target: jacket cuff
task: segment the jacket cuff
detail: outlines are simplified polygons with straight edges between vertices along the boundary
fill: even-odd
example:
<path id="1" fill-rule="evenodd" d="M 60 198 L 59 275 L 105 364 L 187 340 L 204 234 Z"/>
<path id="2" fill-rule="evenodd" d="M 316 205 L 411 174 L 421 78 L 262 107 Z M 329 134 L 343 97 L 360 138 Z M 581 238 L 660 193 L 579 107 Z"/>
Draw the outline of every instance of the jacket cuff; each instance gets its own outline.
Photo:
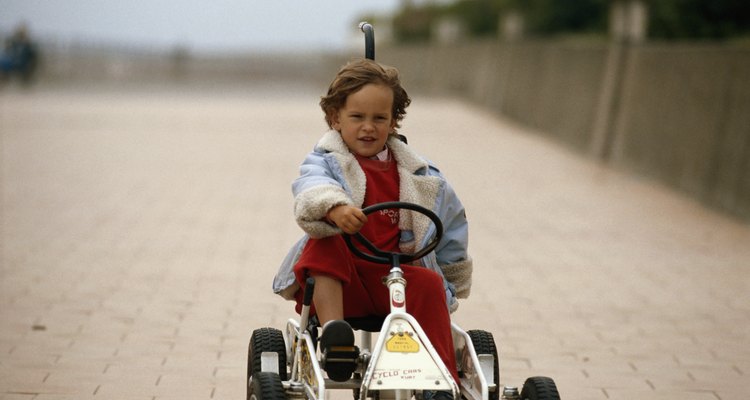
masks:
<path id="1" fill-rule="evenodd" d="M 326 222 L 326 216 L 329 210 L 336 206 L 346 204 L 353 204 L 348 195 L 341 188 L 331 185 L 322 185 L 305 191 L 297 195 L 295 199 L 294 211 L 296 220 L 299 226 L 312 238 L 321 238 L 341 234 L 341 229 Z"/>
<path id="2" fill-rule="evenodd" d="M 466 298 L 470 295 L 472 282 L 473 262 L 470 257 L 465 260 L 450 264 L 441 266 L 442 271 L 447 281 L 451 283 L 455 288 L 457 298 Z"/>

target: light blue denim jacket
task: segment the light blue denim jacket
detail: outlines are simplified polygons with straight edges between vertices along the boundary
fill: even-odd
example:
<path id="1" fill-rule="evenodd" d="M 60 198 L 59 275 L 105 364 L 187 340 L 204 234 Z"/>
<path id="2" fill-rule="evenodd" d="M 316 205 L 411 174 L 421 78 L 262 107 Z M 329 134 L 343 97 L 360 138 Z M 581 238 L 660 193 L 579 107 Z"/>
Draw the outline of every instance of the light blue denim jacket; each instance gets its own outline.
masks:
<path id="1" fill-rule="evenodd" d="M 319 238 L 340 234 L 340 229 L 325 222 L 325 216 L 332 207 L 345 204 L 362 208 L 365 194 L 365 175 L 355 157 L 349 151 L 338 132 L 329 130 L 303 162 L 300 168 L 300 175 L 291 186 L 295 197 L 294 212 L 296 221 L 306 234 L 292 248 L 283 261 L 273 282 L 273 291 L 291 300 L 299 287 L 295 279 L 293 268 L 309 238 Z M 400 179 L 400 200 L 420 205 L 435 212 L 444 224 L 444 236 L 435 250 L 419 260 L 410 263 L 432 269 L 443 277 L 449 310 L 454 311 L 458 305 L 457 298 L 467 298 L 470 292 L 473 263 L 468 253 L 468 225 L 464 208 L 454 191 L 436 167 L 421 157 L 396 137 L 391 137 L 386 144 L 397 163 Z M 402 208 L 400 212 L 401 252 L 411 253 L 423 247 L 434 234 L 435 227 L 426 216 Z"/>

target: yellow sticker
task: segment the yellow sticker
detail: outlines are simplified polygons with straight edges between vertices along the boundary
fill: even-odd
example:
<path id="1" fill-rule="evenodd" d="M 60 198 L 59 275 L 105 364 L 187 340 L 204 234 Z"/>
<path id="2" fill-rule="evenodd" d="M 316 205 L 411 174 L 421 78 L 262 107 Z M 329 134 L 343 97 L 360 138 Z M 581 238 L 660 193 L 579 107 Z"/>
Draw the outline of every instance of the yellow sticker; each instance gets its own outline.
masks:
<path id="1" fill-rule="evenodd" d="M 409 335 L 405 334 L 397 334 L 388 339 L 386 343 L 386 350 L 389 352 L 414 353 L 419 351 L 419 343 L 415 340 Z"/>

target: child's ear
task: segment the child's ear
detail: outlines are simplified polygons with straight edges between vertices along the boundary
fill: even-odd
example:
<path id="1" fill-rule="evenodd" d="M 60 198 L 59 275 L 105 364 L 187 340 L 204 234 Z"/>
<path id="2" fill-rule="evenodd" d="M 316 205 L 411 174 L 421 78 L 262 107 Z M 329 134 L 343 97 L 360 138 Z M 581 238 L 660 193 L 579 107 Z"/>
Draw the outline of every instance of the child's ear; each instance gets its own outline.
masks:
<path id="1" fill-rule="evenodd" d="M 329 119 L 331 122 L 331 126 L 334 130 L 339 131 L 340 131 L 340 122 L 339 113 L 336 111 L 332 111 L 329 115 Z"/>

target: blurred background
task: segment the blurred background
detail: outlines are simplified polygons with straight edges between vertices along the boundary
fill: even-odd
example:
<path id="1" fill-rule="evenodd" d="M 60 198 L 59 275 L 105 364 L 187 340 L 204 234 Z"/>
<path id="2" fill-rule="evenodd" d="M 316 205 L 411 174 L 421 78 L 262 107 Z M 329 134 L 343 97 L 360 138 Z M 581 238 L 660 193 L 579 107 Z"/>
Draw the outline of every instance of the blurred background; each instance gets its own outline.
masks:
<path id="1" fill-rule="evenodd" d="M 456 96 L 530 127 L 586 157 L 657 180 L 735 218 L 750 220 L 750 2 L 743 0 L 413 0 L 300 2 L 286 0 L 263 2 L 231 0 L 170 2 L 163 0 L 122 2 L 91 0 L 52 2 L 37 0 L 1 0 L 0 39 L 4 45 L 0 89 L 17 91 L 68 85 L 109 85 L 120 88 L 154 85 L 174 85 L 189 87 L 264 86 L 271 90 L 284 90 L 292 85 L 306 85 L 322 93 L 336 68 L 348 59 L 363 55 L 363 40 L 356 23 L 364 19 L 375 25 L 377 60 L 401 69 L 407 89 L 421 95 Z"/>

